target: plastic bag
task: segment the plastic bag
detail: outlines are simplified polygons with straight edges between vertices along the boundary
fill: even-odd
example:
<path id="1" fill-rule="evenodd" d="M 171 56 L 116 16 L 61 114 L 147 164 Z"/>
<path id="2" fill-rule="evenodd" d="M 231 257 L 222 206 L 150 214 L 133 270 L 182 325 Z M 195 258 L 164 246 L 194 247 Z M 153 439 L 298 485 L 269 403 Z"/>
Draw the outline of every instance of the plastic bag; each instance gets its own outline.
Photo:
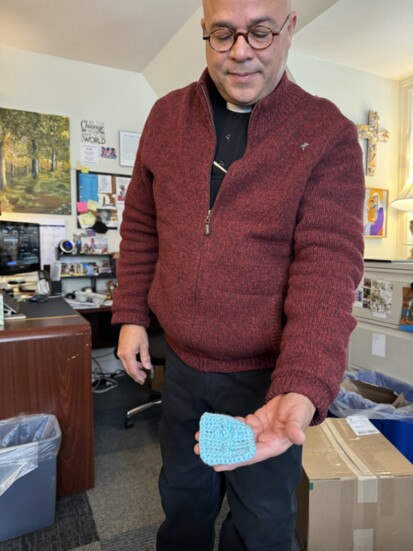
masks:
<path id="1" fill-rule="evenodd" d="M 413 423 L 413 387 L 405 383 L 378 372 L 370 371 L 355 372 L 346 373 L 346 378 L 356 380 L 390 389 L 399 394 L 403 393 L 405 400 L 412 403 L 406 406 L 398 408 L 390 404 L 378 404 L 364 397 L 357 393 L 345 390 L 342 387 L 337 397 L 330 407 L 330 413 L 337 417 L 346 417 L 352 415 L 362 415 L 370 419 L 377 419 L 396 420 Z"/>
<path id="2" fill-rule="evenodd" d="M 37 414 L 33 415 L 20 416 L 0 421 L 0 495 L 1 497 L 16 480 L 36 469 L 39 463 L 56 457 L 60 447 L 61 437 L 61 432 L 56 416 L 49 414 Z"/>

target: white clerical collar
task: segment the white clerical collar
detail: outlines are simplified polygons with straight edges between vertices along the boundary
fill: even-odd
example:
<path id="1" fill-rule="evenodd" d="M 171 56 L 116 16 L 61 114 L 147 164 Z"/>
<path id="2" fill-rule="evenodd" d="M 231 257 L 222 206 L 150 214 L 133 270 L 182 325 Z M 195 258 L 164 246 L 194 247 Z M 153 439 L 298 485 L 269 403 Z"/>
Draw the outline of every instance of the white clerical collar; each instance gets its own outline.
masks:
<path id="1" fill-rule="evenodd" d="M 244 107 L 233 104 L 229 102 L 227 102 L 226 106 L 228 110 L 238 113 L 249 113 L 252 111 L 252 107 L 250 106 L 246 106 Z"/>

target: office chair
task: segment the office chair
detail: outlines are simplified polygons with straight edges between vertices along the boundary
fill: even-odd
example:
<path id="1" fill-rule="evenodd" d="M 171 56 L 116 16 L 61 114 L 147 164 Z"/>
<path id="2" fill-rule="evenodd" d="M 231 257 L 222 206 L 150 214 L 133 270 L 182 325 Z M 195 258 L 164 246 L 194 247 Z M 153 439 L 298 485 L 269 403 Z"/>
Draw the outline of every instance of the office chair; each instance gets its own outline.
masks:
<path id="1" fill-rule="evenodd" d="M 162 329 L 157 319 L 152 314 L 151 319 L 151 323 L 148 330 L 149 348 L 153 368 L 160 367 L 164 368 L 166 352 L 166 340 Z M 154 375 L 154 369 L 143 386 L 149 388 L 149 395 L 146 402 L 127 411 L 125 415 L 125 427 L 130 429 L 134 425 L 132 418 L 152 407 L 161 405 L 162 401 L 161 396 L 161 392 L 152 388 L 152 383 Z"/>

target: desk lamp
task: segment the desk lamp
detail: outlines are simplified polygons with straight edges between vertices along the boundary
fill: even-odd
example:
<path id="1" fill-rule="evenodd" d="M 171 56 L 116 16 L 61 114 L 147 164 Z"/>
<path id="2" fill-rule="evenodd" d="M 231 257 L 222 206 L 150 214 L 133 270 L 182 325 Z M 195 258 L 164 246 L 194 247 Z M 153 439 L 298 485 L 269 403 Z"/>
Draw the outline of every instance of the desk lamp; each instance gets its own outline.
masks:
<path id="1" fill-rule="evenodd" d="M 401 195 L 391 202 L 391 206 L 399 210 L 406 212 L 413 212 L 413 178 L 411 183 Z M 409 225 L 410 234 L 411 234 L 413 238 L 413 220 L 410 220 Z M 411 249 L 410 254 L 410 258 L 413 258 L 413 249 Z"/>
<path id="2" fill-rule="evenodd" d="M 406 212 L 413 211 L 413 179 L 406 191 L 394 200 L 391 202 L 391 206 L 399 210 Z"/>

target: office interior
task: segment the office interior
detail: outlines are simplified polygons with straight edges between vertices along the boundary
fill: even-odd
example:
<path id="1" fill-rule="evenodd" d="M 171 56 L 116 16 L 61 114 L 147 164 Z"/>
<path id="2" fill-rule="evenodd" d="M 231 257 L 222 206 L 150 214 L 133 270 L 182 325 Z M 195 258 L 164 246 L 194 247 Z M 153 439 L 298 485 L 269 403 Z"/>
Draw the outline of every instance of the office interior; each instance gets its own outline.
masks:
<path id="1" fill-rule="evenodd" d="M 6 33 L 2 33 L 7 39 L 0 40 L 0 62 L 1 76 L 0 107 L 69 117 L 70 128 L 72 215 L 60 217 L 66 228 L 66 237 L 70 238 L 77 232 L 76 203 L 76 170 L 86 169 L 129 176 L 133 168 L 119 165 L 119 131 L 141 132 L 150 109 L 157 98 L 198 78 L 204 67 L 204 45 L 200 39 L 200 22 L 202 9 L 196 0 L 184 9 L 181 17 L 176 15 L 175 27 L 167 43 L 162 36 L 152 57 L 143 64 L 138 54 L 118 55 L 118 67 L 105 66 L 105 56 L 101 56 L 100 64 L 77 60 L 82 55 L 85 60 L 97 53 L 75 52 L 72 58 L 46 54 L 47 47 L 40 38 L 23 41 L 25 31 L 11 32 L 7 17 L 2 18 Z M 411 7 L 409 1 L 402 3 L 392 21 L 387 13 L 374 2 L 364 2 L 363 8 L 352 2 L 323 1 L 311 7 L 305 2 L 296 0 L 293 4 L 301 18 L 289 57 L 288 66 L 290 77 L 313 94 L 326 97 L 336 103 L 345 115 L 356 124 L 367 124 L 370 110 L 378 113 L 380 127 L 389 131 L 390 139 L 385 143 L 378 143 L 375 175 L 366 177 L 366 187 L 388 189 L 388 200 L 386 236 L 382 238 L 365 238 L 365 257 L 371 259 L 407 259 L 410 255 L 412 237 L 408 229 L 412 214 L 389 206 L 407 187 L 412 178 L 411 99 L 413 84 L 413 67 L 397 52 L 389 63 L 388 57 L 395 46 L 405 42 L 400 25 Z M 118 159 L 99 158 L 98 165 L 81 165 L 81 124 L 84 120 L 105 122 L 106 144 L 116 147 Z M 336 48 L 336 62 L 328 57 L 321 40 L 331 38 L 331 28 L 339 29 L 342 20 L 342 46 Z M 345 23 L 348 13 L 354 13 L 353 21 L 362 20 L 353 34 L 361 35 L 353 48 L 359 48 L 359 56 L 349 56 L 342 62 L 343 52 L 355 40 Z M 45 214 L 40 216 L 15 213 L 2 213 L 1 218 L 35 221 L 40 218 L 43 223 L 54 216 Z M 109 230 L 106 235 L 111 253 L 119 250 L 119 231 Z M 385 44 L 386 58 L 374 51 L 378 41 Z M 133 63 L 142 67 L 140 72 L 118 68 Z M 359 140 L 366 156 L 368 144 L 366 140 Z M 8 47 L 20 36 L 21 47 Z M 313 46 L 316 39 L 322 46 Z M 8 15 L 4 2 L 2 10 Z M 84 26 L 88 22 L 86 12 Z M 377 18 L 377 30 L 373 25 Z"/>
<path id="2" fill-rule="evenodd" d="M 0 107 L 49 114 L 68 116 L 70 120 L 71 185 L 72 214 L 61 216 L 68 240 L 78 231 L 76 212 L 76 170 L 86 170 L 130 176 L 133 168 L 120 165 L 119 160 L 99 157 L 98 164 L 88 165 L 81 163 L 81 124 L 83 120 L 104 121 L 107 144 L 119 150 L 119 132 L 128 131 L 140 133 L 151 108 L 157 98 L 198 78 L 204 67 L 204 45 L 200 37 L 201 2 L 193 2 L 188 12 L 176 24 L 176 31 L 139 71 L 48 54 L 44 51 L 33 51 L 30 46 L 20 48 L 0 41 Z M 293 45 L 289 55 L 288 71 L 291 78 L 309 92 L 332 100 L 348 118 L 358 125 L 367 124 L 370 111 L 378 112 L 381 126 L 389 132 L 389 141 L 377 143 L 376 171 L 373 175 L 366 176 L 366 187 L 387 190 L 388 204 L 385 236 L 378 238 L 365 238 L 365 258 L 374 262 L 403 260 L 405 266 L 402 278 L 413 280 L 413 236 L 410 232 L 413 210 L 401 211 L 391 206 L 392 202 L 403 194 L 413 181 L 413 64 L 398 71 L 395 59 L 393 73 L 343 64 L 305 51 L 300 43 L 300 32 L 303 45 L 308 35 L 319 32 L 320 26 L 338 20 L 330 17 L 336 9 L 338 16 L 342 10 L 358 13 L 358 0 L 314 2 L 310 10 L 307 0 L 293 0 L 293 7 L 305 14 L 305 23 L 296 34 L 297 48 Z M 102 368 L 109 374 L 121 369 L 120 362 L 112 355 L 113 345 L 106 347 L 101 343 L 91 353 L 101 357 Z M 55 220 L 57 215 L 2 212 L 0 219 L 47 223 L 48 218 Z M 118 253 L 120 238 L 118 229 L 106 232 L 110 253 Z M 370 18 L 364 21 L 366 27 L 374 27 L 377 2 L 366 2 Z M 363 38 L 358 47 L 369 52 L 373 63 L 376 53 L 369 45 L 368 38 Z M 403 1 L 395 10 L 405 10 L 407 18 L 413 7 L 411 1 Z M 410 338 L 403 351 L 407 363 L 412 356 L 413 343 Z M 403 366 L 402 376 L 413 386 L 413 373 Z M 382 41 L 393 40 L 389 28 L 389 36 L 379 31 Z M 353 40 L 352 29 L 346 28 L 348 44 Z M 368 142 L 361 138 L 360 142 L 366 157 Z M 72 28 L 74 41 L 77 29 Z M 0 18 L 3 3 L 0 1 Z M 86 284 L 75 282 L 79 287 Z M 406 262 L 410 257 L 412 266 Z"/>

